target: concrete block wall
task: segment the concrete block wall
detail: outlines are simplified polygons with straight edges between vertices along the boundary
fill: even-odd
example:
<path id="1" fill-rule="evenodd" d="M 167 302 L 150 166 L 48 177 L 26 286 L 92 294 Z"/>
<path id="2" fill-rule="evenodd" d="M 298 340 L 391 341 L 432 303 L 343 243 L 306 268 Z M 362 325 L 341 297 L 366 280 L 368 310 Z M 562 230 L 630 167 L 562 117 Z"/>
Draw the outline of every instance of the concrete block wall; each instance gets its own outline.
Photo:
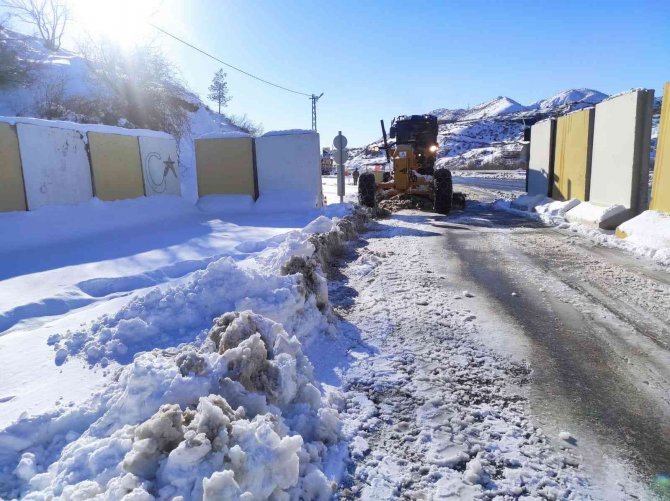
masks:
<path id="1" fill-rule="evenodd" d="M 257 188 L 254 159 L 254 139 L 250 137 L 214 137 L 210 138 L 195 139 L 195 143 L 198 192 L 199 197 L 210 195 L 248 195 L 257 199 Z"/>
<path id="2" fill-rule="evenodd" d="M 595 113 L 593 108 L 571 113 L 558 118 L 556 128 L 555 156 L 554 165 L 554 179 L 552 193 L 552 198 L 559 200 L 567 200 L 575 198 L 586 202 L 589 198 L 594 120 Z"/>
<path id="3" fill-rule="evenodd" d="M 658 134 L 651 198 L 650 209 L 665 213 L 670 213 L 670 81 L 664 85 L 663 99 Z"/>
<path id="4" fill-rule="evenodd" d="M 547 119 L 534 124 L 531 128 L 531 137 L 527 192 L 531 195 L 538 195 L 551 196 L 553 184 L 554 166 L 554 155 L 556 132 L 556 119 Z"/>
<path id="5" fill-rule="evenodd" d="M 289 131 L 269 133 L 255 140 L 256 148 L 256 161 L 259 196 L 259 203 L 263 205 L 268 204 L 279 210 L 283 208 L 300 209 L 308 209 L 322 206 L 322 197 L 319 135 L 312 131 Z"/>
<path id="6" fill-rule="evenodd" d="M 628 210 L 628 218 L 638 214 L 648 207 L 648 190 L 652 111 L 654 95 L 654 90 L 636 90 L 601 102 L 595 108 L 595 123 L 594 127 L 589 200 L 593 204 L 605 206 L 620 205 Z"/>
<path id="7" fill-rule="evenodd" d="M 103 200 L 115 200 L 162 194 L 180 195 L 180 185 L 177 142 L 170 134 L 160 132 L 27 118 L 0 117 L 0 211 L 34 210 L 49 205 L 69 205 L 85 202 L 95 196 Z"/>

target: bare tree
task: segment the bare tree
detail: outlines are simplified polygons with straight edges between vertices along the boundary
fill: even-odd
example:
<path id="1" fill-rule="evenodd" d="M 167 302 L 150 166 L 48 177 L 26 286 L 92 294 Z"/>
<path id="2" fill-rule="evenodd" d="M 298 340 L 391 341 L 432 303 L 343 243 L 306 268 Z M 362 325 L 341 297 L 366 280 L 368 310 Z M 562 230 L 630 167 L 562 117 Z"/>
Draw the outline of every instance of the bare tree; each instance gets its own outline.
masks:
<path id="1" fill-rule="evenodd" d="M 12 11 L 17 18 L 31 25 L 36 26 L 46 48 L 53 51 L 58 50 L 61 46 L 62 38 L 67 24 L 70 18 L 70 12 L 64 0 L 3 0 L 3 5 Z"/>

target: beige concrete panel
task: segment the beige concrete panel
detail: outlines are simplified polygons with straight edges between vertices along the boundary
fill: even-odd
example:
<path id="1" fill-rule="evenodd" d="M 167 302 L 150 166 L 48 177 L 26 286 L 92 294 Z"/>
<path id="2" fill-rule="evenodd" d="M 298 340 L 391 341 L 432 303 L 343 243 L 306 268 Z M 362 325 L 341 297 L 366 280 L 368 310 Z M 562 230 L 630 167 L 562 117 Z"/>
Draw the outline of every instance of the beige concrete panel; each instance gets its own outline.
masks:
<path id="1" fill-rule="evenodd" d="M 656 155 L 653 180 L 650 209 L 662 212 L 670 213 L 670 82 L 667 82 L 664 88 L 662 107 L 658 134 Z"/>
<path id="2" fill-rule="evenodd" d="M 253 138 L 221 138 L 199 139 L 195 141 L 197 178 L 198 182 L 198 193 L 199 197 L 215 194 L 245 194 L 256 198 L 256 192 L 254 178 L 253 153 Z"/>
<path id="3" fill-rule="evenodd" d="M 593 145 L 591 177 L 589 200 L 594 203 L 602 205 L 621 205 L 630 210 L 631 216 L 646 210 L 648 205 L 649 164 L 652 115 L 654 91 L 639 89 L 606 100 L 596 105 Z"/>
<path id="4" fill-rule="evenodd" d="M 137 137 L 93 132 L 88 132 L 88 139 L 95 196 L 103 200 L 114 200 L 143 197 L 144 191 L 139 145 Z"/>
<path id="5" fill-rule="evenodd" d="M 589 201 L 589 191 L 594 120 L 594 109 L 581 110 L 558 118 L 557 123 L 554 168 L 554 183 L 551 197 L 558 200 L 565 200 L 576 198 L 582 201 Z"/>
<path id="6" fill-rule="evenodd" d="M 18 138 L 15 130 L 10 124 L 4 123 L 0 123 L 0 212 L 7 211 L 24 211 L 27 209 L 25 196 L 25 191 L 20 156 Z"/>

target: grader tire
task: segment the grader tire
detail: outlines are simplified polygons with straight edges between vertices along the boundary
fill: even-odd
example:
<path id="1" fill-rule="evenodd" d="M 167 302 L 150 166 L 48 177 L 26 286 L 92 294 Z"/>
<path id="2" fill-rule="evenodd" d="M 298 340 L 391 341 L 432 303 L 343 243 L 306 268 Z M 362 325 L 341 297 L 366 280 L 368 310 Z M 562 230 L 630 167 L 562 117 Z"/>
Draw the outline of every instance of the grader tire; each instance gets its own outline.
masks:
<path id="1" fill-rule="evenodd" d="M 441 214 L 448 214 L 452 206 L 452 199 L 453 189 L 451 172 L 447 169 L 439 169 L 434 171 L 433 179 L 434 199 L 434 211 Z"/>
<path id="2" fill-rule="evenodd" d="M 376 189 L 375 184 L 375 177 L 373 173 L 368 172 L 360 175 L 358 183 L 358 196 L 360 205 L 372 208 L 375 206 L 375 193 Z"/>

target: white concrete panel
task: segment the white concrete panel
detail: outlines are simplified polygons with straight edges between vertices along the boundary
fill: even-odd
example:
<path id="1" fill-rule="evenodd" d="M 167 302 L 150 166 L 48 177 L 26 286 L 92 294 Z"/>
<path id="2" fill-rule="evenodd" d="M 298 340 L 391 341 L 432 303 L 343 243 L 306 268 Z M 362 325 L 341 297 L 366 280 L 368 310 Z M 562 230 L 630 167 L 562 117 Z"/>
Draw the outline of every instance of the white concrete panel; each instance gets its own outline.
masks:
<path id="1" fill-rule="evenodd" d="M 305 132 L 301 133 L 271 133 L 256 139 L 256 160 L 259 195 L 259 202 L 263 205 L 265 199 L 272 202 L 271 206 L 276 203 L 280 205 L 279 209 L 293 210 L 320 207 L 322 203 L 321 188 L 320 151 L 319 136 L 316 132 Z M 287 196 L 276 196 L 281 193 Z"/>
<path id="2" fill-rule="evenodd" d="M 140 136 L 139 141 L 145 192 L 145 196 L 161 195 L 159 194 L 181 195 L 180 184 L 180 177 L 178 159 L 177 144 L 175 139 L 171 138 Z"/>
<path id="3" fill-rule="evenodd" d="M 33 210 L 46 205 L 75 204 L 84 202 L 92 198 L 92 183 L 89 161 L 82 133 L 76 130 L 18 123 L 17 127 L 28 208 Z"/>
<path id="4" fill-rule="evenodd" d="M 528 194 L 550 196 L 553 179 L 553 163 L 556 123 L 554 119 L 547 119 L 539 122 L 532 126 L 531 131 L 531 139 L 528 178 Z"/>
<path id="5" fill-rule="evenodd" d="M 649 158 L 653 96 L 653 91 L 638 90 L 601 102 L 596 106 L 590 191 L 590 201 L 600 205 L 622 205 L 636 214 L 645 209 L 648 202 Z"/>

